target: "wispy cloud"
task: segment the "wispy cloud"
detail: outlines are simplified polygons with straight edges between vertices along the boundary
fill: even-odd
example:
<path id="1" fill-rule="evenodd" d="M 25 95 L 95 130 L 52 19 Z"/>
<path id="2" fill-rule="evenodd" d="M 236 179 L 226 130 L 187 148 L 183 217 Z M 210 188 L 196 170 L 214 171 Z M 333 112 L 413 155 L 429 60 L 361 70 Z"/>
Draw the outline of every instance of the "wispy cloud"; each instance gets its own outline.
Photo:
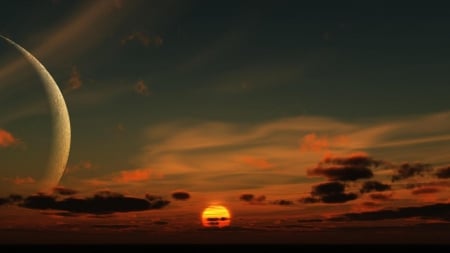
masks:
<path id="1" fill-rule="evenodd" d="M 65 174 L 71 174 L 76 173 L 80 171 L 91 170 L 97 168 L 90 160 L 84 160 L 74 164 L 71 164 L 66 167 Z"/>
<path id="2" fill-rule="evenodd" d="M 145 33 L 146 32 L 136 31 L 126 36 L 121 40 L 121 44 L 124 45 L 128 44 L 129 42 L 136 41 L 142 45 L 146 47 L 153 45 L 158 47 L 162 45 L 163 43 L 163 39 L 161 36 L 157 35 L 151 36 Z"/>
<path id="3" fill-rule="evenodd" d="M 119 175 L 114 179 L 116 182 L 123 183 L 139 182 L 148 180 L 153 176 L 153 172 L 152 169 L 145 168 L 145 169 L 124 170 L 119 172 Z M 158 178 L 158 175 L 154 176 Z"/>
<path id="4" fill-rule="evenodd" d="M 312 133 L 304 136 L 301 141 L 300 146 L 300 150 L 303 151 L 315 151 L 315 152 L 319 151 L 328 150 L 328 149 L 330 145 L 330 141 L 325 137 L 318 137 L 316 134 Z"/>
<path id="5" fill-rule="evenodd" d="M 33 177 L 27 176 L 25 177 L 20 177 L 8 178 L 4 178 L 4 180 L 14 184 L 17 185 L 24 185 L 35 184 L 36 182 L 36 181 Z"/>
<path id="6" fill-rule="evenodd" d="M 3 148 L 11 146 L 16 145 L 20 142 L 19 141 L 15 136 L 14 138 L 13 134 L 3 129 L 0 129 L 0 147 L 4 147 Z"/>
<path id="7" fill-rule="evenodd" d="M 259 158 L 251 156 L 242 156 L 238 158 L 241 162 L 251 167 L 259 169 L 266 169 L 271 168 L 274 166 L 270 162 L 263 158 Z"/>
<path id="8" fill-rule="evenodd" d="M 143 80 L 138 80 L 134 87 L 135 92 L 141 95 L 147 96 L 151 94 L 151 93 L 148 87 Z"/>
<path id="9" fill-rule="evenodd" d="M 75 66 L 73 66 L 71 72 L 70 77 L 68 81 L 68 88 L 67 86 L 68 91 L 80 89 L 82 85 L 81 77 L 77 67 Z"/>

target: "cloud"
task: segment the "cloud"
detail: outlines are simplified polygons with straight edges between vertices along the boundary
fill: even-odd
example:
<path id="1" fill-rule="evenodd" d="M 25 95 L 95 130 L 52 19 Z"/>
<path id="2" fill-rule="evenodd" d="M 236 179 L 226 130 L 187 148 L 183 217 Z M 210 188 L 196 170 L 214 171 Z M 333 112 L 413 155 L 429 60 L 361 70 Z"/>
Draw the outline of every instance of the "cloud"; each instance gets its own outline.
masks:
<path id="1" fill-rule="evenodd" d="M 11 133 L 3 129 L 0 129 L 0 147 L 7 147 L 18 144 L 19 142 Z"/>
<path id="2" fill-rule="evenodd" d="M 301 139 L 300 144 L 300 151 L 305 152 L 311 151 L 314 152 L 328 151 L 331 146 L 341 146 L 345 145 L 349 143 L 348 137 L 341 135 L 343 136 L 336 136 L 332 138 L 326 137 L 320 137 L 314 133 L 311 133 L 306 135 Z"/>
<path id="3" fill-rule="evenodd" d="M 392 193 L 390 194 L 377 193 L 373 193 L 369 195 L 371 199 L 376 200 L 383 201 L 388 200 L 392 198 Z"/>
<path id="4" fill-rule="evenodd" d="M 161 36 L 157 35 L 153 36 L 150 36 L 143 32 L 137 31 L 139 32 L 134 32 L 126 36 L 121 40 L 121 45 L 125 45 L 132 41 L 136 41 L 140 43 L 142 45 L 146 47 L 153 45 L 157 47 L 161 46 L 163 44 L 163 40 Z"/>
<path id="5" fill-rule="evenodd" d="M 271 201 L 271 204 L 284 206 L 293 205 L 294 203 L 294 202 L 290 200 L 286 200 L 283 199 L 279 200 Z"/>
<path id="6" fill-rule="evenodd" d="M 392 180 L 393 182 L 406 179 L 411 177 L 418 176 L 423 176 L 425 173 L 430 172 L 432 168 L 430 164 L 420 163 L 405 163 L 401 165 L 395 170 L 396 174 L 392 176 Z"/>
<path id="7" fill-rule="evenodd" d="M 336 182 L 328 182 L 313 186 L 311 193 L 311 197 L 307 197 L 299 200 L 304 203 L 315 203 L 320 201 L 326 203 L 342 203 L 357 199 L 357 195 L 354 193 L 345 193 L 345 186 L 343 183 L 335 181 Z"/>
<path id="8" fill-rule="evenodd" d="M 61 186 L 58 186 L 53 188 L 53 192 L 56 193 L 60 195 L 67 196 L 74 195 L 78 193 L 79 192 L 73 189 L 66 188 Z"/>
<path id="9" fill-rule="evenodd" d="M 72 68 L 70 77 L 68 81 L 68 89 L 69 91 L 73 90 L 77 90 L 77 89 L 81 88 L 82 84 L 81 77 L 79 72 L 76 66 L 73 66 Z"/>
<path id="10" fill-rule="evenodd" d="M 12 194 L 7 197 L 1 197 L 0 200 L 0 206 L 3 205 L 7 204 L 16 203 L 22 200 L 24 198 L 20 195 L 16 194 Z"/>
<path id="11" fill-rule="evenodd" d="M 375 191 L 379 192 L 384 191 L 390 190 L 391 188 L 391 186 L 387 184 L 384 184 L 380 182 L 376 181 L 365 181 L 360 190 L 360 193 L 367 193 Z"/>
<path id="12" fill-rule="evenodd" d="M 118 212 L 125 212 L 142 211 L 154 209 L 159 209 L 169 204 L 169 201 L 164 201 L 161 199 L 150 201 L 146 199 L 132 197 L 128 197 L 121 194 L 107 191 L 97 192 L 93 197 L 83 198 L 75 198 L 71 197 L 59 200 L 54 196 L 41 194 L 29 196 L 23 200 L 23 201 L 19 206 L 30 209 L 49 210 L 58 210 L 76 213 L 103 214 L 108 214 Z"/>
<path id="13" fill-rule="evenodd" d="M 251 167 L 259 169 L 265 169 L 272 168 L 273 166 L 273 164 L 272 164 L 265 159 L 261 158 L 258 158 L 250 156 L 243 156 L 239 158 L 240 161 L 245 164 L 250 166 Z"/>
<path id="14" fill-rule="evenodd" d="M 450 178 L 450 166 L 446 166 L 448 167 L 443 167 L 436 170 L 438 171 L 434 174 L 439 178 L 445 179 Z"/>
<path id="15" fill-rule="evenodd" d="M 172 198 L 176 199 L 177 200 L 186 200 L 190 198 L 190 194 L 187 192 L 173 192 L 172 194 Z"/>
<path id="16" fill-rule="evenodd" d="M 89 160 L 84 160 L 75 164 L 69 165 L 66 167 L 65 174 L 70 174 L 85 170 L 91 170 L 97 167 Z"/>
<path id="17" fill-rule="evenodd" d="M 372 169 L 377 167 L 383 162 L 370 158 L 366 153 L 355 153 L 345 157 L 340 157 L 328 156 L 323 159 L 317 166 L 309 170 L 308 171 L 308 175 L 314 175 L 325 176 L 330 180 L 351 181 L 355 181 L 359 179 L 371 178 L 373 175 Z"/>
<path id="18" fill-rule="evenodd" d="M 447 221 L 450 221 L 450 203 L 436 203 L 436 204 L 414 207 L 404 207 L 398 208 L 394 210 L 383 210 L 367 212 L 357 213 L 349 213 L 332 218 L 330 219 L 335 221 L 358 220 L 358 221 L 373 220 L 394 219 L 411 218 L 415 217 L 422 218 L 426 218 L 439 219 Z"/>
<path id="19" fill-rule="evenodd" d="M 327 167 L 317 167 L 312 169 L 308 171 L 308 175 L 319 176 L 325 176 L 330 180 L 353 181 L 360 179 L 370 178 L 373 177 L 373 173 L 369 168 L 363 167 L 342 167 L 331 166 Z"/>
<path id="20" fill-rule="evenodd" d="M 344 184 L 340 182 L 326 182 L 328 183 L 324 183 L 314 186 L 311 192 L 312 197 L 313 196 L 317 196 L 321 197 L 322 196 L 336 194 L 343 193 L 345 189 L 345 184 Z"/>
<path id="21" fill-rule="evenodd" d="M 338 156 L 328 155 L 319 163 L 321 164 L 336 165 L 340 166 L 353 167 L 377 167 L 384 163 L 380 160 L 376 160 L 368 156 L 366 153 L 362 152 L 355 152 L 357 153 L 353 153 L 348 156 Z"/>
<path id="22" fill-rule="evenodd" d="M 147 86 L 144 82 L 143 80 L 139 80 L 134 87 L 135 92 L 142 95 L 146 96 L 150 95 L 150 92 Z"/>
<path id="23" fill-rule="evenodd" d="M 414 195 L 429 194 L 436 193 L 442 191 L 438 188 L 434 187 L 420 187 L 420 188 L 413 189 L 411 193 Z"/>
<path id="24" fill-rule="evenodd" d="M 247 202 L 251 204 L 259 204 L 263 203 L 266 199 L 266 197 L 265 195 L 261 195 L 256 197 L 254 194 L 250 194 L 246 193 L 247 194 L 240 194 L 242 195 L 238 198 L 242 201 Z"/>
<path id="25" fill-rule="evenodd" d="M 29 177 L 16 177 L 10 180 L 11 181 L 15 184 L 17 185 L 32 184 L 36 183 L 36 180 L 34 178 L 27 176 Z"/>
<path id="26" fill-rule="evenodd" d="M 308 204 L 317 203 L 321 201 L 321 199 L 309 196 L 301 198 L 298 201 L 301 203 Z"/>
<path id="27" fill-rule="evenodd" d="M 144 181 L 150 179 L 152 174 L 152 170 L 148 168 L 143 168 L 145 169 L 140 169 L 128 170 L 120 171 L 118 176 L 114 178 L 114 181 L 121 183 L 139 182 Z"/>
<path id="28" fill-rule="evenodd" d="M 158 209 L 163 207 L 171 203 L 169 202 L 171 201 L 165 200 L 160 196 L 153 195 L 149 194 L 146 194 L 145 197 L 145 199 L 149 201 L 154 208 L 158 208 Z"/>
<path id="29" fill-rule="evenodd" d="M 254 199 L 254 195 L 252 194 L 242 194 L 239 199 L 242 201 L 250 202 L 251 201 Z"/>

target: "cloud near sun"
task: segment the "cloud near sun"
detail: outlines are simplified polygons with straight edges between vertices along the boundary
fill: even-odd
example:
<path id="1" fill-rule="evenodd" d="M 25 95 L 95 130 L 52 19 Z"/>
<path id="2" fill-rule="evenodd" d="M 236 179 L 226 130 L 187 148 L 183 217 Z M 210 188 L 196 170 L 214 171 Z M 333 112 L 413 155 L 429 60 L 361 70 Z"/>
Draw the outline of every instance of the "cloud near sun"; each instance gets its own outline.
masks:
<path id="1" fill-rule="evenodd" d="M 253 125 L 236 124 L 221 122 L 178 121 L 150 127 L 146 134 L 148 144 L 134 160 L 136 167 L 151 168 L 152 173 L 159 173 L 166 183 L 171 181 L 176 185 L 185 189 L 207 191 L 258 188 L 273 185 L 293 184 L 307 182 L 313 174 L 322 174 L 339 180 L 340 175 L 335 175 L 328 171 L 332 167 L 321 167 L 308 174 L 308 170 L 327 154 L 344 155 L 360 151 L 368 152 L 371 156 L 398 163 L 404 163 L 418 161 L 435 165 L 447 165 L 450 160 L 450 154 L 440 152 L 442 145 L 447 145 L 450 140 L 448 132 L 450 128 L 450 111 L 417 117 L 389 120 L 380 119 L 371 121 L 347 122 L 325 117 L 302 116 L 276 120 Z M 374 167 L 381 166 L 376 170 L 350 167 L 346 169 L 364 174 L 366 178 L 371 178 L 370 173 L 393 175 L 394 170 L 388 166 L 382 166 L 375 161 L 370 161 Z M 397 172 L 399 177 L 404 177 L 405 169 Z M 151 184 L 159 184 L 155 178 Z M 179 176 L 183 177 L 183 182 L 179 181 Z M 427 145 L 427 149 L 422 149 L 423 145 Z M 333 164 L 340 167 L 344 164 Z"/>

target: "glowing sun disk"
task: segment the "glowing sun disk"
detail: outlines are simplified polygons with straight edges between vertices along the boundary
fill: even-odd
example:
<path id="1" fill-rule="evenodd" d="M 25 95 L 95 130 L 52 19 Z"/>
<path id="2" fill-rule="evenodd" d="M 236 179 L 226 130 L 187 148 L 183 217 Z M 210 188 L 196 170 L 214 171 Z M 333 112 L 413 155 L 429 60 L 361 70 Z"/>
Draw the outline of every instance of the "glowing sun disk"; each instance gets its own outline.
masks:
<path id="1" fill-rule="evenodd" d="M 219 205 L 209 205 L 202 213 L 202 225 L 205 227 L 216 227 L 220 228 L 225 227 L 230 225 L 230 217 L 231 219 L 230 213 L 226 207 Z"/>

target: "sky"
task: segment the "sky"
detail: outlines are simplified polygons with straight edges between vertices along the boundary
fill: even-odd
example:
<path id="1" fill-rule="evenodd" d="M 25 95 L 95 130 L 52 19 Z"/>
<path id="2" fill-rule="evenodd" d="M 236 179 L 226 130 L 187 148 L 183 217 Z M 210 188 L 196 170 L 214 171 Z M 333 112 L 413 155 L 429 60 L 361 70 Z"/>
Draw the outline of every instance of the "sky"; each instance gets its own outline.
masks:
<path id="1" fill-rule="evenodd" d="M 450 61 L 450 9 L 443 6 L 386 5 L 383 1 L 375 3 L 307 3 L 299 1 L 244 1 L 44 0 L 34 1 L 18 0 L 1 3 L 0 33 L 27 49 L 47 68 L 62 92 L 70 115 L 71 143 L 69 158 L 61 180 L 50 193 L 42 193 L 37 185 L 44 179 L 53 131 L 48 97 L 37 73 L 18 51 L 4 40 L 0 42 L 0 225 L 1 243 L 31 243 L 84 242 L 111 243 L 111 238 L 133 243 L 222 242 L 356 243 L 417 242 L 447 243 L 450 214 L 450 180 L 450 79 L 448 72 Z M 209 205 L 222 205 L 228 209 L 227 226 L 214 226 L 223 221 L 207 220 L 211 226 L 204 226 L 202 213 Z M 41 237 L 33 236 L 40 231 L 45 231 Z"/>

